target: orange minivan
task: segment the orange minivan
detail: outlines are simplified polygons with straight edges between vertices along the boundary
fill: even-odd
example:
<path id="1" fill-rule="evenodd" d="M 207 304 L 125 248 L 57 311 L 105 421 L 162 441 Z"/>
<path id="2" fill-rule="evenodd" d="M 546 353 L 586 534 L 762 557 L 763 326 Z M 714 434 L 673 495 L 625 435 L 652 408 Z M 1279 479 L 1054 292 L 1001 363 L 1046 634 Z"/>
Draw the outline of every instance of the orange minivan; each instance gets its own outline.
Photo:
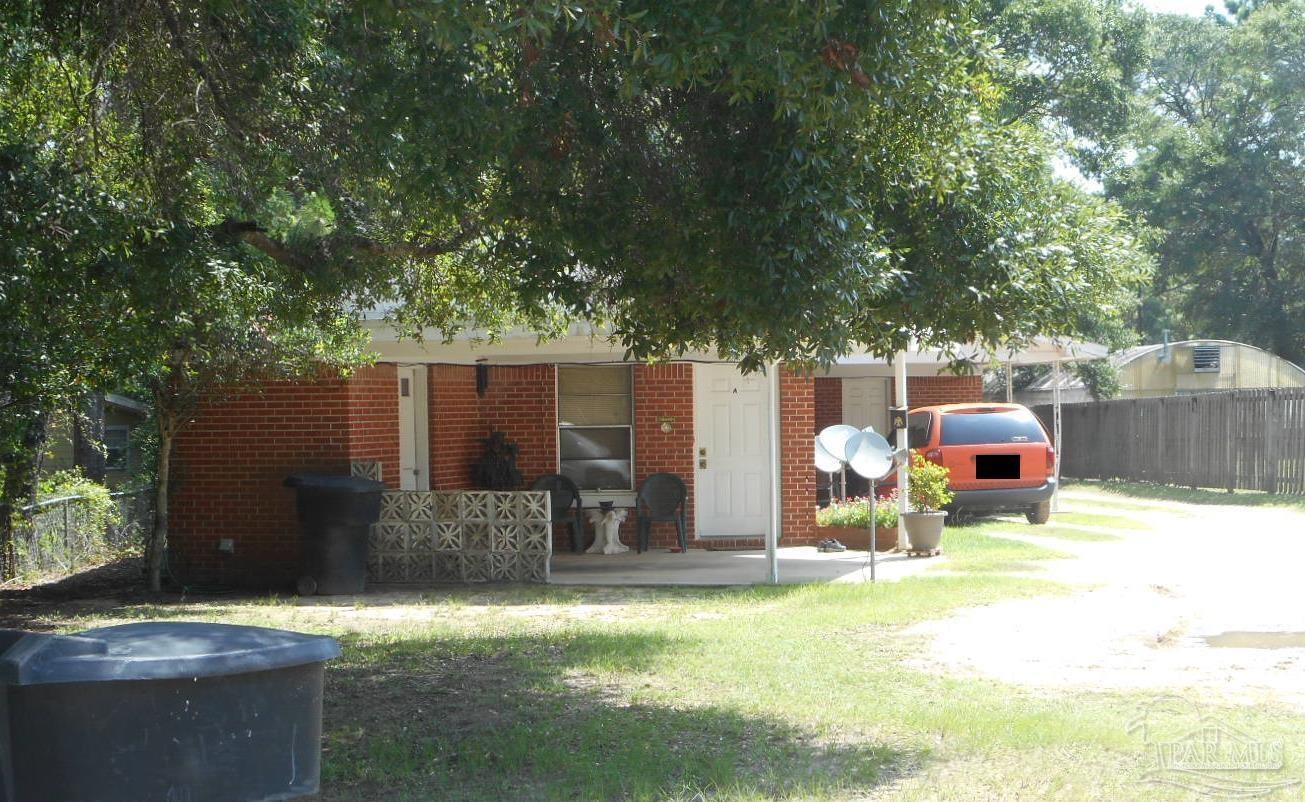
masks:
<path id="1" fill-rule="evenodd" d="M 956 494 L 951 508 L 964 511 L 1021 510 L 1032 524 L 1045 524 L 1050 516 L 1051 499 L 1056 487 L 1054 448 L 1040 420 L 1023 405 L 1003 403 L 967 403 L 923 407 L 910 411 L 908 419 L 908 437 L 910 448 L 918 450 L 928 459 L 950 469 L 949 487 Z"/>

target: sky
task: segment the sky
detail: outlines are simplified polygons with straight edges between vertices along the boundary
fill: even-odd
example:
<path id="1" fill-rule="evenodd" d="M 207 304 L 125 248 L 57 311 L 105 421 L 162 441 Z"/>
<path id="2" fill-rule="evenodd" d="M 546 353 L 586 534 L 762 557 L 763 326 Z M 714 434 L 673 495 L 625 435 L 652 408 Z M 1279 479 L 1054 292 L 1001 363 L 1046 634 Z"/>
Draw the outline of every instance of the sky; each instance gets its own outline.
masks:
<path id="1" fill-rule="evenodd" d="M 1196 16 L 1202 15 L 1207 5 L 1214 5 L 1216 9 L 1223 10 L 1222 0 L 1138 0 L 1139 4 L 1151 11 L 1165 13 L 1189 14 Z"/>

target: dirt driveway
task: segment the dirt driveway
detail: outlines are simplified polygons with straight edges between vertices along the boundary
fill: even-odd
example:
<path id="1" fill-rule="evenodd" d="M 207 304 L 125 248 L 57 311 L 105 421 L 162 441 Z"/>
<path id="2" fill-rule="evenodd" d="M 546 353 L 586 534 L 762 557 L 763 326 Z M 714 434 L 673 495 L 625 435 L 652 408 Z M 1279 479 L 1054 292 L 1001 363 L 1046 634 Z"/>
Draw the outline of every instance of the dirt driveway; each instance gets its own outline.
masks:
<path id="1" fill-rule="evenodd" d="M 1200 505 L 1126 498 L 1087 488 L 1064 493 L 1065 510 L 1120 515 L 1151 525 L 1146 530 L 1108 530 L 1119 539 L 1092 542 L 1057 540 L 1029 535 L 1037 529 L 1012 523 L 1010 535 L 1073 554 L 1071 559 L 1046 561 L 1045 576 L 1082 588 L 1066 597 L 1019 600 L 963 610 L 953 617 L 916 626 L 914 631 L 932 636 L 932 645 L 921 662 L 953 672 L 978 673 L 1027 686 L 1154 689 L 1247 704 L 1276 701 L 1305 708 L 1305 512 L 1278 508 Z"/>

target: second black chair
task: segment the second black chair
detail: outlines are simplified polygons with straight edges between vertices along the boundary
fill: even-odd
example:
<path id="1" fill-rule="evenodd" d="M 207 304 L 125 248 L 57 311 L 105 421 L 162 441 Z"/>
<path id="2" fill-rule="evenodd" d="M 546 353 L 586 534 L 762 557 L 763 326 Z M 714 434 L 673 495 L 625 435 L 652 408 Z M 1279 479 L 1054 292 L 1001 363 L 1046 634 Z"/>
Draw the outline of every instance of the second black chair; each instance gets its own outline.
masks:
<path id="1" fill-rule="evenodd" d="M 638 552 L 648 551 L 652 522 L 674 522 L 677 528 L 679 546 L 682 553 L 687 550 L 687 532 L 686 515 L 687 487 L 679 476 L 669 473 L 656 473 L 649 476 L 640 484 L 637 495 Z"/>
<path id="2" fill-rule="evenodd" d="M 581 503 L 580 491 L 573 481 L 561 474 L 541 476 L 532 483 L 531 490 L 549 492 L 551 498 L 552 520 L 554 524 L 562 524 L 571 526 L 572 552 L 579 552 L 584 548 L 586 536 Z"/>

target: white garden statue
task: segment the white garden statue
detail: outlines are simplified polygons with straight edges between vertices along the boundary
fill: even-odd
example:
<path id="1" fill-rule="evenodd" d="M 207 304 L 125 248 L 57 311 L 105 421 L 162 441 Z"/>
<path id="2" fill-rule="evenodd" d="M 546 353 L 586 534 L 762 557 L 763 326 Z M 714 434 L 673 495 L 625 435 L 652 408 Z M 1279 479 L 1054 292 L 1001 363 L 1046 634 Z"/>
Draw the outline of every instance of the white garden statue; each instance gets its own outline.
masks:
<path id="1" fill-rule="evenodd" d="M 587 549 L 585 553 L 610 555 L 623 553 L 629 551 L 629 547 L 622 544 L 619 539 L 620 526 L 627 518 L 628 510 L 623 508 L 611 508 L 607 509 L 590 509 L 585 512 L 595 531 L 595 538 L 593 544 Z"/>

